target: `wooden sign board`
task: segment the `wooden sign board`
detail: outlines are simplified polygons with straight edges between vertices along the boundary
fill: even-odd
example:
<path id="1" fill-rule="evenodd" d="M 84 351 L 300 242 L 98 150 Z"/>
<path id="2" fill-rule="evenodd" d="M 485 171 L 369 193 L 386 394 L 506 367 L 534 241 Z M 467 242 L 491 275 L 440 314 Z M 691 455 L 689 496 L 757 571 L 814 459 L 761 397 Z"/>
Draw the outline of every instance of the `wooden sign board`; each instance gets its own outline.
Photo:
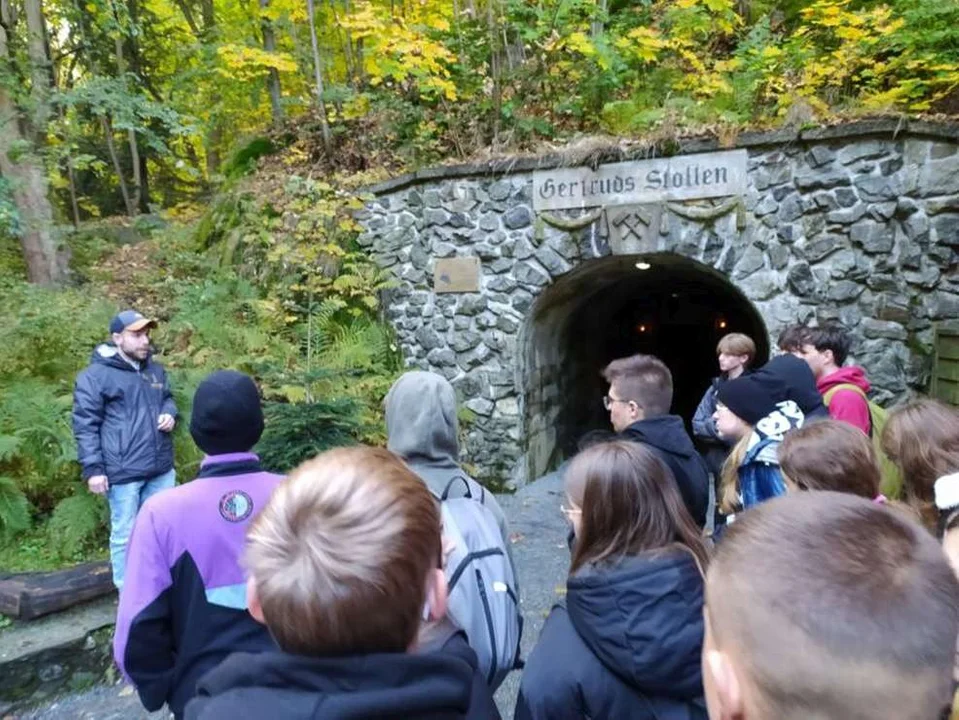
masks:
<path id="1" fill-rule="evenodd" d="M 455 258 L 436 259 L 434 271 L 434 292 L 439 293 L 461 293 L 478 292 L 480 288 L 480 259 L 476 257 L 459 257 Z"/>

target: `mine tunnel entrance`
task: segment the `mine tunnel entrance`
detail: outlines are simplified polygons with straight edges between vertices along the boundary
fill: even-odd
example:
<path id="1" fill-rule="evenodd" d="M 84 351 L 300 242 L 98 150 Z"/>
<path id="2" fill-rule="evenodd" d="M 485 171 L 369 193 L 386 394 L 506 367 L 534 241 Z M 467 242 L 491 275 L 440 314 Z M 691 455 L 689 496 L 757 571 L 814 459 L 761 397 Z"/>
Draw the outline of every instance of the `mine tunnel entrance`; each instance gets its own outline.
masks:
<path id="1" fill-rule="evenodd" d="M 710 267 L 677 255 L 659 253 L 646 255 L 620 255 L 588 261 L 555 282 L 540 295 L 532 309 L 524 331 L 524 353 L 519 375 L 524 392 L 528 480 L 533 480 L 575 452 L 577 439 L 590 429 L 609 428 L 608 414 L 601 401 L 608 388 L 599 373 L 610 360 L 638 353 L 654 354 L 664 361 L 672 372 L 674 385 L 673 413 L 681 415 L 688 427 L 701 396 L 718 370 L 715 349 L 719 339 L 729 332 L 744 332 L 757 344 L 756 364 L 764 363 L 770 353 L 764 321 L 750 302 L 725 276 Z"/>

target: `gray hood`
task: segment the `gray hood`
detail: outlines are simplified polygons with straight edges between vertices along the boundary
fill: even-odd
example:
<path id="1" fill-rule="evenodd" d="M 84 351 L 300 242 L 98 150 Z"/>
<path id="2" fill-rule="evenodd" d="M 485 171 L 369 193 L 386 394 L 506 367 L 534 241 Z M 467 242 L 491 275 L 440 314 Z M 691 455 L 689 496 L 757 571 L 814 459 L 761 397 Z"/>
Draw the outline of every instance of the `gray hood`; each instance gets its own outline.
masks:
<path id="1" fill-rule="evenodd" d="M 412 371 L 404 374 L 395 382 L 386 396 L 385 411 L 389 450 L 399 455 L 413 465 L 423 463 L 440 466 L 456 466 L 459 454 L 455 391 L 448 381 L 440 375 L 423 371 Z"/>

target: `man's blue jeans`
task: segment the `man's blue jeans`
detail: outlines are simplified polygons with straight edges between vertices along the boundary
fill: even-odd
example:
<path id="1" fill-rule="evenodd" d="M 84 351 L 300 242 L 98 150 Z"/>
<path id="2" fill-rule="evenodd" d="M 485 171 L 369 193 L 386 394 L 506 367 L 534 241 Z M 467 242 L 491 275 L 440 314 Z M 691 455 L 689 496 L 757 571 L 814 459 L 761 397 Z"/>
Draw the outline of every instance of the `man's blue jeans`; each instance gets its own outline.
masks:
<path id="1" fill-rule="evenodd" d="M 107 496 L 110 509 L 110 547 L 113 581 L 118 590 L 122 589 L 128 545 L 138 511 L 149 497 L 163 490 L 174 487 L 176 476 L 175 470 L 171 470 L 166 473 L 144 481 L 135 481 L 109 486 Z"/>

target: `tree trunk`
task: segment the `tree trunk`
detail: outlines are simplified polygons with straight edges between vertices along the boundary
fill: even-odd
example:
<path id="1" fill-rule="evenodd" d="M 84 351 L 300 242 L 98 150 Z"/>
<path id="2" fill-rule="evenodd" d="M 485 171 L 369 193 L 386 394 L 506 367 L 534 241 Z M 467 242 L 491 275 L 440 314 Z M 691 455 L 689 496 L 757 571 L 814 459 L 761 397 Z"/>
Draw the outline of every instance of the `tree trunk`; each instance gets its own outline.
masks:
<path id="1" fill-rule="evenodd" d="M 4 83 L 0 83 L 0 174 L 9 181 L 20 224 L 20 241 L 26 262 L 29 281 L 50 286 L 62 284 L 66 280 L 68 272 L 66 253 L 60 251 L 53 230 L 53 212 L 47 193 L 47 182 L 43 164 L 34 151 L 33 143 L 24 135 L 21 124 L 23 117 Z M 12 31 L 12 12 L 7 0 L 0 0 L 0 62 L 9 63 L 8 31 Z M 27 4 L 32 34 L 35 20 L 42 19 L 38 0 L 29 0 Z M 31 43 L 30 51 L 35 50 Z"/>
<path id="2" fill-rule="evenodd" d="M 283 111 L 281 103 L 281 89 L 279 73 L 275 68 L 270 68 L 268 73 L 267 84 L 270 96 L 273 127 L 278 130 L 282 125 L 283 117 Z M 261 17 L 261 29 L 263 37 L 264 49 L 271 54 L 276 51 L 276 40 L 272 22 L 264 13 Z M 270 0 L 259 0 L 259 9 L 264 10 L 269 6 Z"/>
<path id="3" fill-rule="evenodd" d="M 605 25 L 605 20 L 607 12 L 607 0 L 598 0 L 597 4 L 598 6 L 597 17 L 595 17 L 591 24 L 591 35 L 594 40 L 598 38 L 603 33 Z"/>
<path id="4" fill-rule="evenodd" d="M 494 6 L 494 0 L 488 0 L 487 9 L 487 18 L 490 47 L 490 72 L 492 83 L 493 119 L 492 145 L 495 152 L 498 142 L 502 108 L 501 65 L 501 59 L 499 54 L 498 41 L 499 35 L 496 25 Z"/>
<path id="5" fill-rule="evenodd" d="M 133 191 L 131 195 L 124 191 L 124 200 L 130 217 L 134 217 L 137 213 L 140 203 L 142 184 L 138 146 L 135 132 L 132 128 L 127 131 L 133 177 Z M 122 77 L 126 71 L 126 63 L 123 51 L 123 33 L 118 31 L 115 40 L 115 50 L 118 76 Z M 115 166 L 122 182 L 122 171 L 117 159 Z M 114 6 L 114 16 L 118 25 L 120 24 L 119 14 Z M 108 136 L 108 142 L 112 144 L 112 131 Z M 111 156 L 115 156 L 115 151 L 111 149 Z"/>
<path id="6" fill-rule="evenodd" d="M 40 0 L 25 0 L 24 7 L 28 33 L 28 54 L 30 59 L 31 83 L 31 100 L 34 108 L 31 119 L 32 131 L 37 141 L 41 143 L 46 131 L 50 114 L 50 90 L 51 64 L 47 53 L 45 24 Z"/>
<path id="7" fill-rule="evenodd" d="M 113 139 L 113 130 L 109 118 L 105 115 L 101 115 L 101 122 L 104 132 L 109 153 L 117 175 L 120 188 L 126 210 L 129 217 L 136 217 L 135 207 L 133 206 Z"/>
<path id="8" fill-rule="evenodd" d="M 314 67 L 317 100 L 320 118 L 323 143 L 325 152 L 328 158 L 331 157 L 332 147 L 332 139 L 323 96 L 324 90 L 322 75 L 322 63 L 319 51 L 314 15 L 315 11 L 314 0 L 307 0 Z"/>

